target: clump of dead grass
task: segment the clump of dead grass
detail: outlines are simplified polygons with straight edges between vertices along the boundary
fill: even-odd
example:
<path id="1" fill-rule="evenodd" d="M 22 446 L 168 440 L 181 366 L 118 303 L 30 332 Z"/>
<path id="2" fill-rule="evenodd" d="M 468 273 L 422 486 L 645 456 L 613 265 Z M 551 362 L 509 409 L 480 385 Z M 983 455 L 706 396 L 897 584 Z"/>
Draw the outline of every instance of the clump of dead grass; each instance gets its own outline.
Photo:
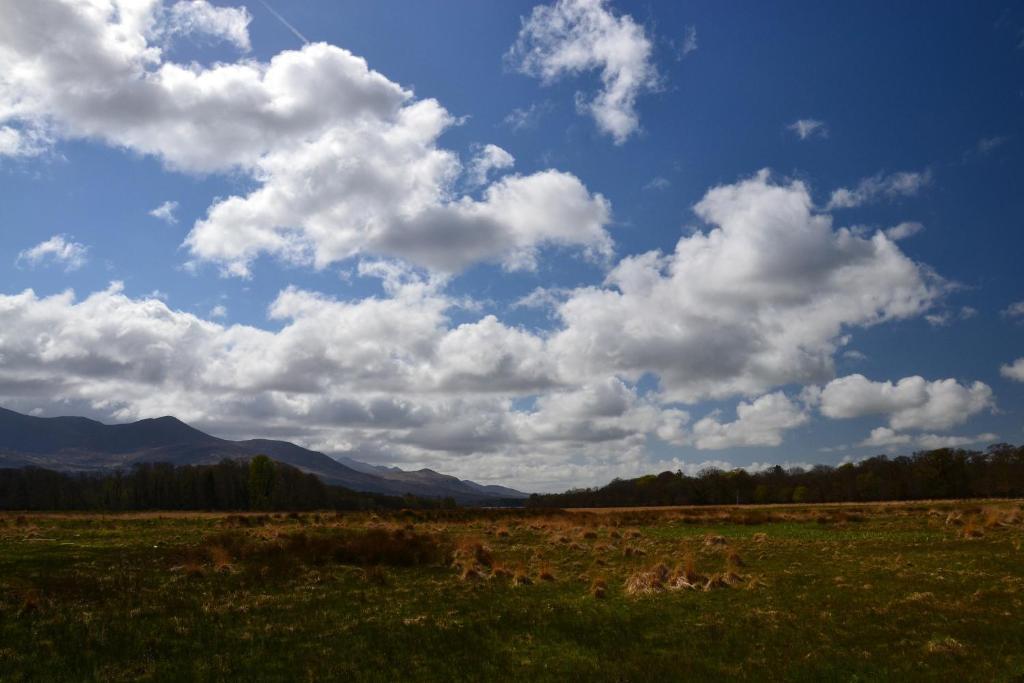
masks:
<path id="1" fill-rule="evenodd" d="M 961 654 L 967 650 L 963 643 L 951 637 L 939 637 L 933 638 L 925 644 L 925 651 L 931 654 L 954 655 Z"/>

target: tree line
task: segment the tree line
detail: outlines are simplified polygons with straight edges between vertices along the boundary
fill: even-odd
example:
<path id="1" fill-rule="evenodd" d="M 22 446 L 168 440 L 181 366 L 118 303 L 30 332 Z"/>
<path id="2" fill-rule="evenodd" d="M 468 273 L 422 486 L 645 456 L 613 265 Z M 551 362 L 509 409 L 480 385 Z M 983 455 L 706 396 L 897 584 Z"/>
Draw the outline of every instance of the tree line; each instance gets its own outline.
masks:
<path id="1" fill-rule="evenodd" d="M 836 467 L 819 465 L 810 469 L 774 467 L 754 473 L 741 469 L 727 471 L 709 468 L 692 477 L 678 471 L 626 480 L 617 479 L 600 488 L 575 489 L 559 494 L 533 494 L 525 504 L 534 507 L 587 507 L 842 502 L 969 498 L 1003 498 L 1024 497 L 1024 446 L 996 444 L 983 451 L 943 448 L 892 458 L 882 455 Z"/>
<path id="2" fill-rule="evenodd" d="M 247 461 L 224 460 L 217 464 L 177 466 L 165 463 L 138 464 L 129 470 L 100 474 L 74 474 L 33 467 L 0 469 L 0 510 L 85 510 L 108 511 L 158 510 L 189 510 L 262 511 L 332 509 L 345 510 L 455 507 L 454 501 L 417 498 L 410 495 L 402 497 L 352 491 L 344 487 L 327 485 L 314 475 L 261 455 Z"/>

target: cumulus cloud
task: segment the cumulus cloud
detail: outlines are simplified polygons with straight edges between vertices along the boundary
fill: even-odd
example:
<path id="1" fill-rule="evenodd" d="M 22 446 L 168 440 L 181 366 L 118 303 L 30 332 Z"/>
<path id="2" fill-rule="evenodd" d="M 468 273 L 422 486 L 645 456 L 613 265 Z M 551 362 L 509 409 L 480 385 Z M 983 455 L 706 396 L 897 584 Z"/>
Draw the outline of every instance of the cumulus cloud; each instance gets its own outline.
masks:
<path id="1" fill-rule="evenodd" d="M 640 128 L 636 106 L 637 96 L 658 88 L 658 74 L 652 59 L 652 45 L 643 28 L 628 15 L 616 16 L 609 8 L 606 0 L 558 0 L 555 4 L 536 6 L 529 17 L 525 18 L 516 42 L 507 53 L 507 59 L 524 73 L 541 79 L 545 83 L 550 83 L 567 74 L 574 75 L 600 69 L 603 88 L 594 97 L 578 94 L 576 106 L 592 115 L 601 131 L 612 136 L 616 144 L 622 144 Z"/>
<path id="2" fill-rule="evenodd" d="M 954 379 L 928 381 L 919 376 L 906 377 L 894 383 L 890 381 L 878 382 L 870 380 L 858 373 L 830 381 L 822 391 L 820 397 L 820 411 L 827 417 L 839 419 L 878 414 L 888 415 L 890 429 L 898 431 L 910 429 L 944 430 L 963 423 L 975 414 L 995 408 L 991 388 L 979 380 L 969 385 L 961 384 Z"/>
<path id="3" fill-rule="evenodd" d="M 180 24 L 240 42 L 247 12 L 189 2 L 166 9 L 158 2 L 135 4 L 106 0 L 71 5 L 54 0 L 17 0 L 7 9 L 0 32 L 0 120 L 5 148 L 20 149 L 26 132 L 48 126 L 61 137 L 97 139 L 161 159 L 170 168 L 188 172 L 246 173 L 256 185 L 250 193 L 216 201 L 185 241 L 194 259 L 218 262 L 226 273 L 248 276 L 250 262 L 264 252 L 290 262 L 320 267 L 365 252 L 399 256 L 433 268 L 456 270 L 478 261 L 499 261 L 514 269 L 532 267 L 539 249 L 546 245 L 567 245 L 604 258 L 612 251 L 606 228 L 611 208 L 601 195 L 591 194 L 575 176 L 554 170 L 506 177 L 485 187 L 481 200 L 459 195 L 455 187 L 466 171 L 457 154 L 438 145 L 439 136 L 458 121 L 434 99 L 419 100 L 348 51 L 322 42 L 279 53 L 266 63 L 250 59 L 211 65 L 181 64 L 166 60 L 159 43 Z"/>
<path id="4" fill-rule="evenodd" d="M 784 431 L 805 424 L 809 418 L 803 407 L 790 399 L 782 391 L 762 396 L 750 402 L 740 402 L 736 409 L 736 420 L 725 423 L 720 422 L 717 415 L 708 416 L 695 423 L 692 430 L 695 445 L 702 449 L 721 449 L 742 446 L 776 446 L 782 443 Z"/>
<path id="5" fill-rule="evenodd" d="M 828 128 L 824 122 L 814 119 L 799 119 L 786 127 L 792 131 L 802 140 L 806 140 L 813 137 L 828 138 Z"/>
<path id="6" fill-rule="evenodd" d="M 15 265 L 33 267 L 49 264 L 61 266 L 68 272 L 81 268 L 87 261 L 88 247 L 80 243 L 75 242 L 69 237 L 65 235 L 54 235 L 54 236 L 28 249 L 19 252 Z"/>
<path id="7" fill-rule="evenodd" d="M 511 168 L 515 163 L 514 157 L 508 152 L 497 145 L 487 144 L 473 158 L 468 169 L 468 181 L 471 186 L 482 186 L 487 183 L 489 174 L 493 171 Z"/>
<path id="8" fill-rule="evenodd" d="M 169 33 L 186 35 L 191 34 L 202 34 L 219 38 L 232 43 L 241 50 L 249 51 L 251 47 L 248 31 L 248 26 L 252 18 L 246 8 L 217 7 L 204 0 L 182 0 L 171 6 L 168 12 L 166 29 Z"/>
<path id="9" fill-rule="evenodd" d="M 920 435 L 916 438 L 916 442 L 920 448 L 927 450 L 931 449 L 948 448 L 957 448 L 970 445 L 981 444 L 991 444 L 999 441 L 999 436 L 994 433 L 983 433 L 975 435 L 947 435 L 925 434 Z"/>
<path id="10" fill-rule="evenodd" d="M 228 436 L 268 435 L 292 439 L 322 450 L 549 488 L 641 473 L 650 470 L 650 440 L 699 449 L 779 445 L 787 431 L 805 423 L 819 393 L 810 389 L 795 400 L 777 387 L 832 376 L 834 355 L 846 344 L 852 329 L 925 313 L 944 291 L 942 283 L 905 256 L 882 232 L 869 237 L 833 225 L 830 216 L 815 213 L 806 187 L 798 182 L 776 183 L 764 172 L 737 183 L 711 189 L 695 208 L 710 228 L 681 239 L 672 255 L 653 252 L 620 260 L 602 286 L 537 292 L 522 303 L 555 307 L 556 328 L 542 333 L 511 326 L 489 313 L 455 325 L 450 312 L 463 303 L 445 293 L 448 276 L 393 260 L 360 261 L 356 275 L 381 279 L 384 295 L 346 302 L 295 287 L 282 290 L 267 309 L 273 329 L 221 323 L 213 310 L 206 319 L 171 308 L 155 297 L 130 298 L 116 285 L 78 301 L 71 292 L 43 298 L 30 291 L 0 297 L 0 342 L 0 400 L 15 407 L 52 399 L 124 420 L 172 413 Z M 731 421 L 713 413 L 693 423 L 685 403 L 744 395 Z M 942 390 L 925 405 L 907 405 L 893 425 L 936 423 L 932 404 L 945 405 Z M 640 392 L 638 382 L 649 373 L 657 379 L 657 389 Z M 519 176 L 508 176 L 483 192 L 485 196 Z"/>
<path id="11" fill-rule="evenodd" d="M 293 287 L 280 292 L 268 309 L 268 317 L 280 326 L 277 331 L 221 323 L 172 309 L 156 297 L 128 298 L 119 283 L 78 301 L 71 292 L 43 298 L 30 291 L 0 297 L 0 356 L 0 401 L 11 407 L 56 401 L 122 420 L 173 414 L 227 436 L 278 435 L 329 451 L 386 455 L 389 459 L 462 471 L 466 454 L 485 456 L 471 462 L 476 476 L 522 482 L 537 477 L 568 483 L 573 475 L 596 481 L 609 472 L 644 471 L 647 434 L 679 435 L 686 426 L 686 413 L 638 395 L 635 388 L 613 377 L 577 385 L 564 382 L 538 336 L 488 317 L 453 326 L 446 315 L 454 303 L 439 290 L 443 283 L 390 264 L 371 263 L 362 268 L 362 275 L 383 278 L 387 296 L 347 303 Z M 537 397 L 531 407 L 514 407 L 514 397 Z M 582 458 L 595 466 L 589 474 L 579 474 L 588 467 L 571 463 Z"/>
<path id="12" fill-rule="evenodd" d="M 1012 364 L 1006 364 L 1000 367 L 1000 371 L 1001 375 L 1009 379 L 1020 382 L 1024 382 L 1024 357 L 1016 359 Z"/>
<path id="13" fill-rule="evenodd" d="M 610 371 L 635 379 L 648 372 L 658 375 L 666 399 L 685 402 L 736 395 L 756 396 L 780 385 L 830 380 L 834 370 L 833 357 L 848 330 L 921 315 L 943 296 L 944 284 L 911 260 L 881 231 L 867 238 L 845 228 L 834 228 L 831 216 L 815 213 L 807 187 L 799 181 L 778 184 L 764 170 L 750 179 L 710 189 L 694 210 L 712 228 L 680 239 L 673 254 L 651 252 L 622 259 L 609 273 L 604 287 L 579 287 L 557 310 L 564 327 L 554 334 L 549 345 L 567 375 L 583 378 Z"/>
<path id="14" fill-rule="evenodd" d="M 887 175 L 881 174 L 862 179 L 854 188 L 839 188 L 833 192 L 825 210 L 851 208 L 871 203 L 881 199 L 892 200 L 900 197 L 916 195 L 922 188 L 930 184 L 931 180 L 931 173 L 929 169 L 922 172 L 900 172 Z"/>
<path id="15" fill-rule="evenodd" d="M 149 215 L 169 224 L 176 224 L 177 220 L 175 213 L 178 207 L 178 202 L 169 200 L 164 202 L 149 212 Z"/>
<path id="16" fill-rule="evenodd" d="M 922 231 L 924 227 L 921 223 L 909 221 L 903 222 L 884 231 L 888 237 L 895 241 L 906 239 Z"/>
<path id="17" fill-rule="evenodd" d="M 901 434 L 890 428 L 886 427 L 879 427 L 872 430 L 869 436 L 858 445 L 869 447 L 884 447 L 888 446 L 909 444 L 912 437 L 908 434 Z"/>
<path id="18" fill-rule="evenodd" d="M 29 127 L 17 129 L 10 126 L 0 125 L 0 157 L 33 157 L 44 153 L 53 142 L 41 126 Z"/>
<path id="19" fill-rule="evenodd" d="M 975 435 L 942 435 L 931 433 L 926 433 L 914 435 L 899 433 L 887 427 L 880 427 L 871 431 L 870 436 L 858 445 L 868 447 L 911 446 L 925 450 L 945 448 L 955 448 L 977 444 L 986 444 L 996 442 L 999 438 L 997 434 L 991 433 L 983 433 Z"/>

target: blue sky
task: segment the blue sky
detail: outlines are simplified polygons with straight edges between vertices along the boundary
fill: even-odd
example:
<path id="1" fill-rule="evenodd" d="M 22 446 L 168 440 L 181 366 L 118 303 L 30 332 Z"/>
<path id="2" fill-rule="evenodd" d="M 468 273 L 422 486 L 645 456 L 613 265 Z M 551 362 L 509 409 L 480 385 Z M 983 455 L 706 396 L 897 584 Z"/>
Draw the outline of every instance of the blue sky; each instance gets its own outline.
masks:
<path id="1" fill-rule="evenodd" d="M 0 404 L 45 415 L 75 413 L 115 422 L 172 413 L 220 436 L 289 438 L 327 452 L 406 467 L 426 466 L 479 480 L 549 491 L 665 469 L 825 462 L 932 447 L 1022 441 L 1024 419 L 1024 303 L 1018 263 L 1024 242 L 1024 9 L 1016 3 L 827 3 L 441 2 L 318 2 L 264 4 L 26 0 L 12 4 L 0 38 Z"/>

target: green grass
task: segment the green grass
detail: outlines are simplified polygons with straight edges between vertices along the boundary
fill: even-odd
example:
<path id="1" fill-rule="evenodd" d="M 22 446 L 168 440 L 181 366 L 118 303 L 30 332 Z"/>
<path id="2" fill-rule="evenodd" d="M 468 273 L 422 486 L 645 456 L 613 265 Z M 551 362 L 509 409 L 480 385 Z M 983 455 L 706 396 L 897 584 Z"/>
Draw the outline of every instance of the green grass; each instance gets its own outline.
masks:
<path id="1" fill-rule="evenodd" d="M 359 515 L 279 516 L 248 528 L 225 515 L 54 515 L 0 516 L 0 681 L 329 680 L 363 681 L 598 680 L 1011 681 L 1024 677 L 1024 524 L 984 526 L 982 538 L 964 539 L 961 526 L 945 524 L 946 511 L 959 506 L 982 525 L 979 503 L 909 505 L 862 506 L 845 522 L 835 507 L 793 506 L 769 510 L 766 523 L 741 524 L 743 512 L 729 508 L 539 516 L 463 513 L 459 518 Z M 368 527 L 429 536 L 446 551 L 474 540 L 488 547 L 494 564 L 531 575 L 532 584 L 517 586 L 509 578 L 487 578 L 494 569 L 478 565 L 483 579 L 464 581 L 446 559 L 413 566 L 384 566 L 384 585 L 362 566 L 280 549 L 292 533 L 337 544 L 363 538 Z M 672 568 L 690 554 L 703 574 L 721 572 L 730 548 L 744 558 L 743 580 L 730 587 L 630 595 L 623 589 L 629 575 L 663 561 Z M 226 533 L 247 545 L 217 565 L 213 537 Z M 607 597 L 595 599 L 588 588 L 597 576 L 608 581 Z M 708 534 L 727 537 L 727 549 L 703 544 Z M 992 503 L 1002 516 L 1019 507 L 1016 503 Z M 642 550 L 644 555 L 625 557 L 625 546 Z M 544 568 L 554 573 L 555 581 L 538 580 Z"/>

